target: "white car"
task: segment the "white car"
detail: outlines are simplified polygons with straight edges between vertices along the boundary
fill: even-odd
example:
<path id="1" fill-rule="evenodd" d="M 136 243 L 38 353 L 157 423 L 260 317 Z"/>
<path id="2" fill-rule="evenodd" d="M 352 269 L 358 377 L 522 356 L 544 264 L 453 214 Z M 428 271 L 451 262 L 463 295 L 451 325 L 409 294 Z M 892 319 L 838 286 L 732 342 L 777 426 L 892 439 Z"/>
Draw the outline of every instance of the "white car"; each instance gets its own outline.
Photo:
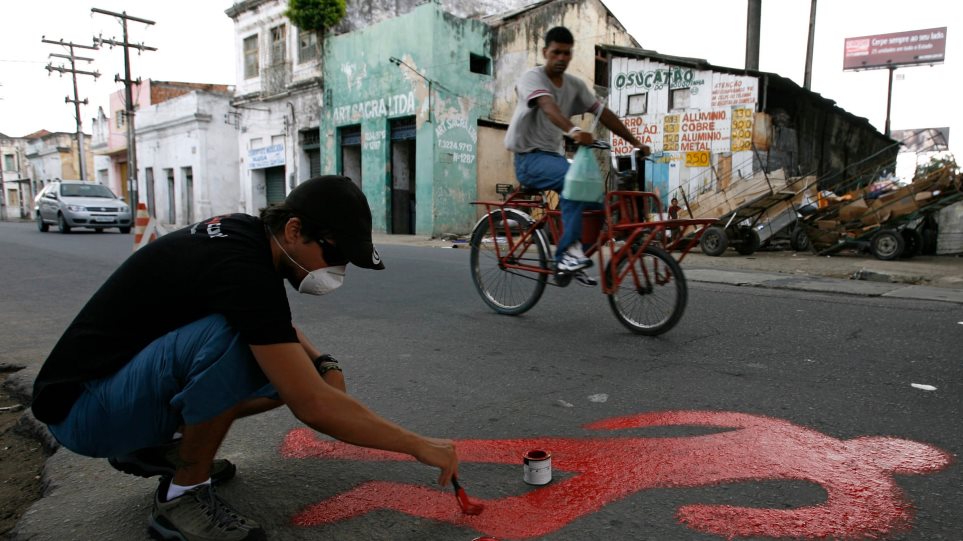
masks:
<path id="1" fill-rule="evenodd" d="M 127 234 L 131 231 L 132 217 L 129 205 L 118 197 L 107 187 L 96 183 L 77 180 L 57 180 L 49 183 L 36 197 L 36 218 L 39 231 L 46 232 L 51 224 L 56 224 L 61 233 L 69 233 L 72 228 L 85 227 L 100 232 L 108 228 L 118 228 L 122 234 Z"/>

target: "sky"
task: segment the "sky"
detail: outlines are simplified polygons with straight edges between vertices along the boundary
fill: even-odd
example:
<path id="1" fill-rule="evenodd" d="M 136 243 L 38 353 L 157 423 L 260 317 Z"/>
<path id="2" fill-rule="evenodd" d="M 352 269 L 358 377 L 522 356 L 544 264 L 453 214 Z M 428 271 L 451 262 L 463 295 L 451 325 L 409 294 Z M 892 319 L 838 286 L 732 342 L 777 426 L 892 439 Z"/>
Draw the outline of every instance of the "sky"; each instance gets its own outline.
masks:
<path id="1" fill-rule="evenodd" d="M 161 2 L 138 0 L 0 0 L 0 133 L 17 137 L 40 130 L 75 132 L 73 106 L 63 101 L 73 90 L 69 76 L 49 75 L 44 68 L 51 61 L 58 66 L 64 61 L 48 57 L 49 53 L 66 54 L 64 47 L 41 43 L 42 37 L 90 45 L 94 35 L 121 39 L 121 25 L 115 17 L 90 13 L 91 6 L 154 21 L 154 25 L 128 22 L 130 41 L 156 47 L 157 51 L 131 55 L 132 77 L 225 84 L 236 84 L 233 21 L 224 13 L 234 2 L 221 0 L 165 0 Z M 963 79 L 963 3 L 952 0 L 818 0 L 811 89 L 884 131 L 888 70 L 842 71 L 844 38 L 943 27 L 947 27 L 945 64 L 900 68 L 895 71 L 891 112 L 892 130 L 950 126 L 950 150 L 963 148 L 963 110 L 956 87 Z M 676 3 L 647 0 L 602 0 L 642 46 L 664 54 L 702 58 L 717 66 L 744 68 L 747 0 L 688 0 Z M 811 0 L 763 0 L 762 11 L 759 68 L 803 83 Z M 123 76 L 123 56 L 120 48 L 97 51 L 77 50 L 75 54 L 95 59 L 93 63 L 78 62 L 78 69 L 101 72 L 99 79 L 78 75 L 79 94 L 91 102 L 81 110 L 84 130 L 89 134 L 98 105 L 107 109 L 107 96 L 123 86 L 113 81 L 116 74 Z M 685 6 L 679 13 L 672 13 L 672 6 Z"/>

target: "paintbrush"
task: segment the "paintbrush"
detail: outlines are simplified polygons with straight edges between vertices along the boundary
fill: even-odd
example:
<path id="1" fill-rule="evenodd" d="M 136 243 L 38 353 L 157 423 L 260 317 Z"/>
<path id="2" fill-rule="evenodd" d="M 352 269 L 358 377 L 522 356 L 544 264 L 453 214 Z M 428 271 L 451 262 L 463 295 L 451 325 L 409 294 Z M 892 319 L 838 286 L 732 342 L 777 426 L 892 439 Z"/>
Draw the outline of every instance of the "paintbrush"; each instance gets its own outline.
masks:
<path id="1" fill-rule="evenodd" d="M 484 504 L 471 501 L 466 493 L 459 483 L 456 477 L 454 475 L 451 479 L 456 498 L 463 513 L 467 515 L 479 515 L 484 509 Z"/>

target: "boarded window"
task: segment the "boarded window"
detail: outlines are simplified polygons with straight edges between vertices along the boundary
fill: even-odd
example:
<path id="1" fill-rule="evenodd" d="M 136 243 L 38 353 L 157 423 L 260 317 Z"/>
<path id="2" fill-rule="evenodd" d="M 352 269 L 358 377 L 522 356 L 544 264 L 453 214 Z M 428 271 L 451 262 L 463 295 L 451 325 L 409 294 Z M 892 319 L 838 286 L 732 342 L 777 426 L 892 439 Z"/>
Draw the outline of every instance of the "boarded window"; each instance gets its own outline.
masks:
<path id="1" fill-rule="evenodd" d="M 647 114 L 648 94 L 646 93 L 642 93 L 640 94 L 630 95 L 628 98 L 627 109 L 629 115 L 642 115 Z"/>
<path id="2" fill-rule="evenodd" d="M 680 88 L 678 89 L 671 89 L 669 95 L 669 110 L 680 109 L 686 109 L 690 107 L 690 88 Z"/>

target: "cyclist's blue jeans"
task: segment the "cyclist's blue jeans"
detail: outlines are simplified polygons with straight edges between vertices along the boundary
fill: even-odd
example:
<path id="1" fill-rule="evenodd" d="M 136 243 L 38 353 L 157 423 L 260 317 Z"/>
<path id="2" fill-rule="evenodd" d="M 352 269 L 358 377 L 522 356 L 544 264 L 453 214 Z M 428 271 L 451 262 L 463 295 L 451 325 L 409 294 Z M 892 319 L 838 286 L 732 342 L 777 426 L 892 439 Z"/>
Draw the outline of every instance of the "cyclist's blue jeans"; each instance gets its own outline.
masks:
<path id="1" fill-rule="evenodd" d="M 85 389 L 64 420 L 49 426 L 50 431 L 64 447 L 79 454 L 92 457 L 113 457 L 169 442 L 181 425 L 191 425 L 210 420 L 241 402 L 258 397 L 278 398 L 277 392 L 260 369 L 249 347 L 221 315 L 211 315 L 175 330 L 155 340 L 117 372 L 105 378 L 85 382 Z"/>
<path id="2" fill-rule="evenodd" d="M 569 247 L 579 241 L 582 233 L 582 211 L 603 208 L 600 204 L 571 201 L 561 197 L 565 177 L 570 165 L 567 159 L 560 154 L 542 151 L 534 151 L 528 153 L 516 154 L 514 162 L 517 179 L 524 187 L 542 190 L 553 190 L 560 194 L 560 206 L 563 228 L 562 237 L 558 241 L 556 252 L 556 261 L 560 258 L 562 253 Z"/>

